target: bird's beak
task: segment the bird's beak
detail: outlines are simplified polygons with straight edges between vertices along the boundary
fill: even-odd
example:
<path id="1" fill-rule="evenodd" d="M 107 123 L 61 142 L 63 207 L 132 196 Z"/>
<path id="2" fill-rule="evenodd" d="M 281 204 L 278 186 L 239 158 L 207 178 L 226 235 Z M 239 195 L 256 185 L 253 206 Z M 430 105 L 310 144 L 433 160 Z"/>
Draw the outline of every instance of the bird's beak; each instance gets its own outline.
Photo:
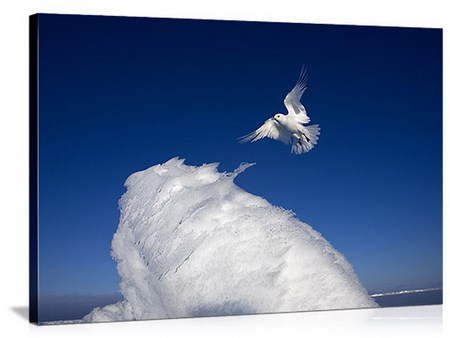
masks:
<path id="1" fill-rule="evenodd" d="M 273 117 L 271 117 L 270 120 L 275 120 L 275 118 Z"/>

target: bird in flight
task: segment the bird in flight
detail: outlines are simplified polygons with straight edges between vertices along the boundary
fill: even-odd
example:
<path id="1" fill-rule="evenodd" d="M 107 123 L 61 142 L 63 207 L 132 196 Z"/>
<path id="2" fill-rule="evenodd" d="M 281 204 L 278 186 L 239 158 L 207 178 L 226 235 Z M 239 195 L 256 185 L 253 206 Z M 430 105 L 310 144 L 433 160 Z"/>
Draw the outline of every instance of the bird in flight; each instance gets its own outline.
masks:
<path id="1" fill-rule="evenodd" d="M 305 107 L 299 102 L 306 89 L 307 73 L 305 67 L 302 67 L 299 78 L 295 86 L 287 95 L 284 100 L 284 104 L 287 108 L 288 114 L 277 113 L 272 117 L 265 121 L 263 125 L 253 132 L 239 138 L 238 139 L 240 143 L 250 142 L 254 142 L 266 137 L 281 141 L 286 144 L 292 144 L 291 152 L 297 154 L 305 153 L 311 150 L 317 143 L 320 132 L 319 125 L 303 126 L 311 121 L 307 114 Z"/>

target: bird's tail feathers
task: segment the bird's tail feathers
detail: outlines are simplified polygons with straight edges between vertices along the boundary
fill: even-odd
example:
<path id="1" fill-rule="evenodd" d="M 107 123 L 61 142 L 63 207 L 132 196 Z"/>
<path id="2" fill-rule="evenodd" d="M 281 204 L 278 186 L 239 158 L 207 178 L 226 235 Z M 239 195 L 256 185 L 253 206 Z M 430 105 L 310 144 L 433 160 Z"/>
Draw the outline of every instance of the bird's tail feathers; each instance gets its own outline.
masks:
<path id="1" fill-rule="evenodd" d="M 296 154 L 300 154 L 308 152 L 316 145 L 320 134 L 320 129 L 319 125 L 312 125 L 310 126 L 304 126 L 305 130 L 300 136 L 300 138 L 293 140 L 292 145 L 291 152 Z"/>

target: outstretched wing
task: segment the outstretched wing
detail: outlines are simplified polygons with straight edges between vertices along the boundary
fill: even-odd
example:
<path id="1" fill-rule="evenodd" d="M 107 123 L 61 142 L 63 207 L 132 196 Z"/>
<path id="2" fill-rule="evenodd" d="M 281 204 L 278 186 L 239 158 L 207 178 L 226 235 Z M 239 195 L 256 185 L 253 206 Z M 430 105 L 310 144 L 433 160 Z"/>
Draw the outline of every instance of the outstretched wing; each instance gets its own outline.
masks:
<path id="1" fill-rule="evenodd" d="M 300 100 L 307 87 L 306 88 L 307 75 L 306 68 L 303 66 L 298 80 L 295 86 L 287 95 L 284 100 L 284 103 L 288 111 L 288 116 L 290 116 L 298 122 L 303 124 L 307 123 L 311 120 L 307 115 L 305 107 L 300 103 Z"/>
<path id="2" fill-rule="evenodd" d="M 280 128 L 278 123 L 271 118 L 271 119 L 266 120 L 264 124 L 259 128 L 253 132 L 239 138 L 237 139 L 241 143 L 250 142 L 254 142 L 263 138 L 266 137 L 281 141 L 286 144 L 289 144 L 291 141 L 291 135 L 284 129 Z"/>

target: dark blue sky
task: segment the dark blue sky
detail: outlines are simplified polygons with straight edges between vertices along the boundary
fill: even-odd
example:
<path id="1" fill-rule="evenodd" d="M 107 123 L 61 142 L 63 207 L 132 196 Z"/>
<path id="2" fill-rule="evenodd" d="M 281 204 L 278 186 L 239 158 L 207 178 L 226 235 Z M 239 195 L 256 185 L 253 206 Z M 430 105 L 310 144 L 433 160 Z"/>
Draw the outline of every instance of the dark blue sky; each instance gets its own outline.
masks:
<path id="1" fill-rule="evenodd" d="M 39 233 L 40 295 L 110 294 L 118 291 L 119 278 L 109 254 L 111 240 L 119 222 L 118 200 L 124 191 L 123 183 L 130 174 L 177 156 L 185 158 L 187 164 L 197 165 L 220 161 L 220 170 L 231 171 L 242 162 L 258 163 L 235 180 L 239 186 L 295 213 L 319 232 L 352 263 L 363 284 L 371 291 L 441 286 L 442 264 L 442 30 L 422 29 L 182 20 L 87 16 L 42 15 L 39 19 L 39 122 L 40 206 Z M 314 124 L 318 122 L 323 130 L 318 145 L 308 154 L 292 155 L 288 146 L 272 140 L 263 140 L 253 144 L 238 144 L 235 139 L 255 129 L 276 112 L 284 112 L 283 99 L 295 84 L 303 63 L 309 70 L 308 88 L 302 100 Z"/>

